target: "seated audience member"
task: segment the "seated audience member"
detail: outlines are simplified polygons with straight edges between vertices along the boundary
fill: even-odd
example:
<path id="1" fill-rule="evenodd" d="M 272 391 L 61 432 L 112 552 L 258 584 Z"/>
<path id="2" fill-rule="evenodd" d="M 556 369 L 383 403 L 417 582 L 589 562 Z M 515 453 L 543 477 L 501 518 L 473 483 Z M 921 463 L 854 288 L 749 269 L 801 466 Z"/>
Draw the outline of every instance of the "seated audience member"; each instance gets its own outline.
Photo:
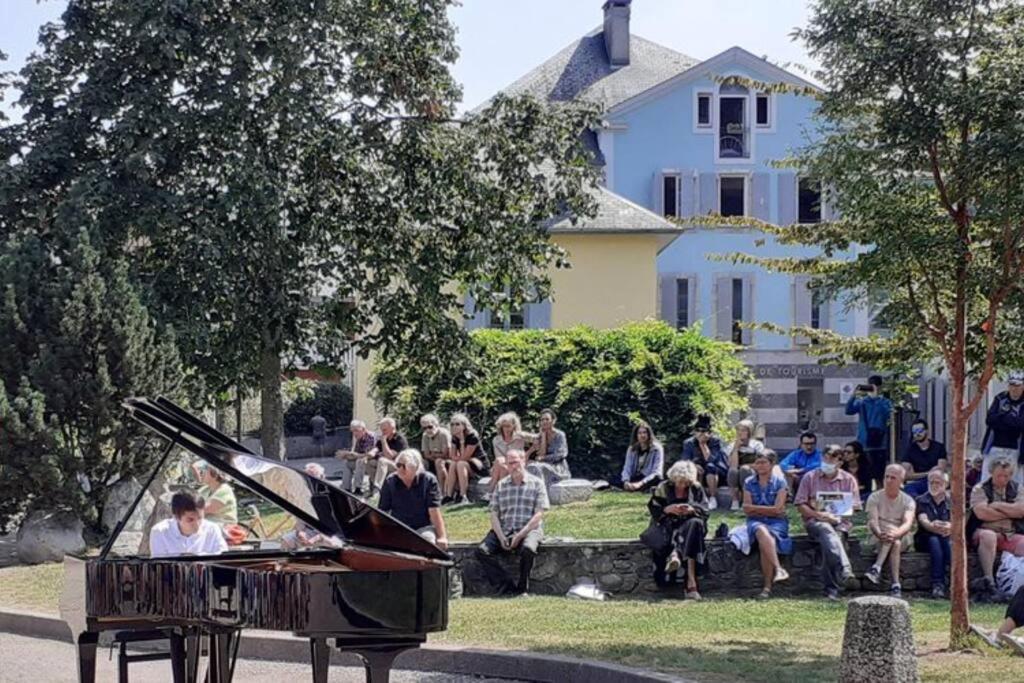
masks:
<path id="1" fill-rule="evenodd" d="M 227 550 L 227 545 L 218 526 L 204 518 L 204 500 L 188 490 L 173 494 L 171 501 L 172 517 L 155 524 L 150 532 L 149 542 L 151 558 L 184 555 L 219 555 Z"/>
<path id="2" fill-rule="evenodd" d="M 707 415 L 699 415 L 694 428 L 694 435 L 684 441 L 681 460 L 694 462 L 707 484 L 709 511 L 717 508 L 717 495 L 719 480 L 727 481 L 729 467 L 728 458 L 725 453 L 720 439 L 712 434 L 711 427 L 711 418 Z"/>
<path id="3" fill-rule="evenodd" d="M 914 498 L 928 492 L 928 477 L 931 470 L 938 468 L 944 472 L 947 467 L 947 454 L 945 446 L 940 442 L 931 439 L 927 422 L 922 419 L 916 419 L 911 426 L 911 441 L 907 446 L 902 457 L 902 462 L 906 475 L 905 491 Z"/>
<path id="4" fill-rule="evenodd" d="M 543 534 L 542 521 L 549 504 L 546 487 L 542 480 L 526 471 L 524 465 L 525 455 L 519 450 L 509 450 L 506 454 L 506 466 L 509 474 L 499 483 L 489 502 L 491 529 L 475 552 L 491 585 L 497 587 L 499 593 L 524 595 L 528 592 L 530 575 Z M 516 584 L 508 578 L 497 556 L 504 553 L 518 553 L 520 557 L 519 580 Z"/>
<path id="5" fill-rule="evenodd" d="M 445 490 L 447 469 L 442 463 L 449 458 L 451 445 L 451 435 L 449 431 L 441 426 L 437 415 L 431 413 L 423 415 L 420 419 L 420 426 L 422 431 L 421 442 L 421 451 L 424 467 L 434 472 L 441 490 Z"/>
<path id="6" fill-rule="evenodd" d="M 911 530 L 913 529 L 916 505 L 914 499 L 902 490 L 905 471 L 901 465 L 891 463 L 885 470 L 882 490 L 873 492 L 866 503 L 868 529 L 870 533 L 868 539 L 869 546 L 877 549 L 876 560 L 865 574 L 865 578 L 875 584 L 880 583 L 883 564 L 888 556 L 891 576 L 890 594 L 897 597 L 901 595 L 900 572 L 901 552 L 910 550 L 912 543 Z"/>
<path id="7" fill-rule="evenodd" d="M 499 481 L 508 474 L 505 465 L 505 458 L 509 450 L 517 450 L 525 452 L 527 447 L 527 440 L 522 428 L 520 419 L 515 412 L 507 412 L 498 417 L 495 424 L 497 433 L 492 440 L 492 449 L 493 461 L 491 472 L 490 491 L 493 492 Z"/>
<path id="8" fill-rule="evenodd" d="M 282 549 L 291 550 L 318 545 L 323 539 L 322 535 L 303 521 L 296 519 L 293 529 L 282 536 L 280 540 Z M 307 463 L 303 469 L 306 474 L 318 480 L 324 480 L 326 475 L 325 469 L 319 463 Z"/>
<path id="9" fill-rule="evenodd" d="M 966 494 L 965 499 L 969 501 L 971 493 L 976 485 L 981 483 L 984 463 L 984 456 L 980 454 L 967 456 L 967 471 L 965 477 Z"/>
<path id="10" fill-rule="evenodd" d="M 951 560 L 951 549 L 949 536 L 951 532 L 950 515 L 950 499 L 946 492 L 947 484 L 946 476 L 943 470 L 936 468 L 927 475 L 928 491 L 915 498 L 918 527 L 914 537 L 915 549 L 920 552 L 929 552 L 930 558 L 932 597 L 939 599 L 946 597 L 947 578 Z"/>
<path id="11" fill-rule="evenodd" d="M 623 489 L 627 491 L 646 491 L 656 486 L 663 480 L 664 464 L 664 451 L 661 443 L 655 438 L 649 425 L 640 421 L 633 428 L 630 444 L 626 453 L 624 466 L 621 475 Z"/>
<path id="12" fill-rule="evenodd" d="M 692 461 L 680 460 L 669 468 L 666 481 L 660 483 L 653 493 L 648 505 L 653 522 L 663 527 L 667 547 L 653 548 L 656 582 L 664 586 L 685 562 L 687 579 L 685 596 L 689 599 L 700 600 L 697 581 L 697 565 L 704 563 L 708 512 L 707 497 L 699 484 L 696 466 Z"/>
<path id="13" fill-rule="evenodd" d="M 789 574 L 781 565 L 778 555 L 791 552 L 792 542 L 788 535 L 789 525 L 785 506 L 788 494 L 786 480 L 773 471 L 778 457 L 773 450 L 766 449 L 756 455 L 753 467 L 755 474 L 744 481 L 744 494 L 743 511 L 747 516 L 747 529 L 752 544 L 757 543 L 763 578 L 763 590 L 758 596 L 761 600 L 770 598 L 773 584 L 788 580 Z"/>
<path id="14" fill-rule="evenodd" d="M 738 511 L 741 507 L 743 484 L 747 478 L 754 475 L 753 464 L 756 455 L 765 449 L 764 444 L 759 440 L 753 438 L 754 430 L 754 424 L 750 419 L 739 420 L 735 427 L 735 439 L 728 449 L 728 469 L 727 482 L 732 494 L 731 511 Z"/>
<path id="15" fill-rule="evenodd" d="M 362 420 L 354 419 L 350 423 L 351 440 L 352 444 L 350 449 L 336 450 L 335 457 L 341 461 L 342 489 L 359 494 L 362 494 L 362 483 L 365 476 L 367 462 L 375 443 L 374 436 L 367 429 L 366 424 Z"/>
<path id="16" fill-rule="evenodd" d="M 211 466 L 207 465 L 200 470 L 202 485 L 196 494 L 205 501 L 204 512 L 205 519 L 221 527 L 227 524 L 237 524 L 238 519 L 236 498 L 231 486 L 226 482 L 224 474 Z"/>
<path id="17" fill-rule="evenodd" d="M 841 446 L 835 444 L 827 447 L 823 455 L 820 468 L 809 472 L 803 477 L 794 501 L 801 514 L 808 536 L 819 544 L 822 557 L 822 575 L 826 597 L 831 600 L 838 600 L 840 592 L 846 582 L 855 577 L 844 543 L 845 538 L 852 527 L 851 516 L 842 516 L 826 508 L 819 499 L 818 493 L 840 493 L 849 495 L 851 504 L 850 513 L 861 508 L 858 483 L 852 475 L 840 468 L 843 450 Z"/>
<path id="18" fill-rule="evenodd" d="M 976 625 L 971 625 L 971 631 L 980 637 L 991 646 L 996 648 L 1009 647 L 1019 655 L 1024 657 L 1024 639 L 1011 635 L 1015 629 L 1024 627 L 1024 585 L 1016 591 L 1007 608 L 1004 619 L 997 631 L 993 632 Z"/>
<path id="19" fill-rule="evenodd" d="M 535 443 L 536 449 L 536 460 L 529 465 L 527 469 L 533 474 L 541 478 L 547 486 L 571 478 L 571 474 L 568 463 L 568 447 L 566 435 L 563 431 L 555 428 L 557 417 L 552 409 L 543 409 L 540 414 L 540 429 Z"/>
<path id="20" fill-rule="evenodd" d="M 821 452 L 817 447 L 817 437 L 812 431 L 805 431 L 800 436 L 800 446 L 789 453 L 779 465 L 791 490 L 795 492 L 798 488 L 801 479 L 807 472 L 817 469 L 821 463 Z"/>
<path id="21" fill-rule="evenodd" d="M 392 417 L 383 417 L 378 424 L 379 436 L 369 454 L 366 465 L 367 472 L 371 476 L 370 495 L 379 490 L 389 472 L 394 470 L 394 460 L 400 452 L 408 448 L 408 443 L 405 437 L 397 431 L 396 422 Z"/>
<path id="22" fill-rule="evenodd" d="M 450 418 L 450 427 L 452 438 L 448 469 L 449 474 L 446 484 L 446 502 L 460 503 L 468 500 L 468 490 L 471 477 L 484 476 L 488 471 L 487 459 L 482 447 L 482 441 L 466 415 L 457 412 Z"/>
<path id="23" fill-rule="evenodd" d="M 438 482 L 434 475 L 423 468 L 420 453 L 414 449 L 408 449 L 401 452 L 396 459 L 396 473 L 388 477 L 383 484 L 378 505 L 379 509 L 390 514 L 442 549 L 447 550 L 448 544 L 445 526 L 440 507 L 441 497 Z"/>
<path id="24" fill-rule="evenodd" d="M 859 441 L 854 440 L 846 444 L 843 448 L 843 456 L 842 469 L 848 472 L 858 480 L 859 495 L 863 503 L 871 493 L 872 478 L 870 466 L 867 461 L 866 453 Z"/>
<path id="25" fill-rule="evenodd" d="M 1024 556 L 1024 496 L 1020 496 L 1020 488 L 1013 479 L 1015 464 L 1013 460 L 1001 455 L 987 461 L 990 471 L 988 480 L 975 486 L 970 497 L 970 519 L 967 526 L 968 538 L 977 546 L 979 562 L 983 573 L 986 593 L 995 594 L 994 570 L 997 551 L 1008 552 L 1019 557 Z"/>
<path id="26" fill-rule="evenodd" d="M 1024 438 L 1024 371 L 1014 371 L 1009 374 L 1007 381 L 1007 389 L 995 396 L 987 412 L 986 419 L 986 432 L 983 438 L 982 452 L 984 456 L 981 481 L 988 480 L 991 471 L 990 464 L 995 457 L 1003 456 L 1014 462 L 1018 462 L 1022 451 L 1022 438 Z M 1024 471 L 1017 471 L 1016 479 L 1017 485 L 1024 485 Z"/>

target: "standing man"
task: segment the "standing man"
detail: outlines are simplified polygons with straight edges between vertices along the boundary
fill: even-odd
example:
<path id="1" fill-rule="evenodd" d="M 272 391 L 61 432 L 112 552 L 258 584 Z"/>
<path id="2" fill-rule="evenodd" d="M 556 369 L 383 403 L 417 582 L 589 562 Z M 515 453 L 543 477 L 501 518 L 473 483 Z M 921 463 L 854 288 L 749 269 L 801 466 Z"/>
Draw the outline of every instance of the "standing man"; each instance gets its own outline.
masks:
<path id="1" fill-rule="evenodd" d="M 543 534 L 542 523 L 544 513 L 549 507 L 547 492 L 543 480 L 525 471 L 524 464 L 525 456 L 521 450 L 509 450 L 506 455 L 507 476 L 501 480 L 491 497 L 490 506 L 491 529 L 476 551 L 476 556 L 482 565 L 490 583 L 497 588 L 499 593 L 524 595 L 528 592 L 530 575 Z M 520 557 L 520 573 L 518 583 L 514 583 L 508 578 L 497 557 L 501 553 L 517 553 Z"/>
<path id="2" fill-rule="evenodd" d="M 451 436 L 450 431 L 440 425 L 440 420 L 436 414 L 431 413 L 423 415 L 420 419 L 420 425 L 422 430 L 421 443 L 421 451 L 425 466 L 429 470 L 433 470 L 440 486 L 444 491 L 446 478 L 448 473 L 443 461 L 448 458 L 449 450 L 451 446 Z"/>
<path id="3" fill-rule="evenodd" d="M 844 543 L 845 539 L 852 527 L 850 516 L 841 516 L 825 509 L 818 503 L 818 493 L 823 492 L 839 492 L 850 497 L 852 506 L 849 511 L 860 510 L 859 484 L 854 476 L 841 469 L 842 447 L 838 445 L 829 445 L 823 455 L 820 468 L 812 471 L 802 478 L 794 501 L 800 512 L 808 535 L 819 544 L 822 557 L 822 576 L 828 600 L 838 600 L 840 592 L 846 582 L 855 576 Z"/>
<path id="4" fill-rule="evenodd" d="M 712 434 L 710 415 L 699 415 L 694 428 L 694 436 L 684 440 L 681 459 L 694 462 L 703 474 L 708 491 L 708 510 L 717 510 L 717 496 L 719 481 L 727 481 L 729 470 L 729 462 L 720 438 Z"/>
<path id="5" fill-rule="evenodd" d="M 318 411 L 310 421 L 312 436 L 314 444 L 318 446 L 319 452 L 319 457 L 323 458 L 323 448 L 326 437 L 326 420 Z"/>
<path id="6" fill-rule="evenodd" d="M 900 568 L 901 552 L 910 550 L 912 543 L 911 531 L 913 527 L 916 507 L 915 500 L 902 490 L 905 472 L 901 465 L 892 464 L 885 467 L 883 489 L 872 493 L 865 506 L 868 514 L 869 544 L 878 549 L 876 560 L 865 574 L 865 578 L 875 584 L 880 582 L 882 568 L 888 556 L 891 576 L 890 594 L 896 597 L 901 597 Z"/>
<path id="7" fill-rule="evenodd" d="M 796 492 L 803 476 L 807 473 L 820 467 L 822 459 L 821 451 L 817 447 L 817 437 L 812 431 L 805 431 L 800 436 L 800 446 L 792 451 L 780 462 L 779 466 L 785 477 L 791 492 Z"/>
<path id="8" fill-rule="evenodd" d="M 942 443 L 931 439 L 928 424 L 925 420 L 919 418 L 912 423 L 911 430 L 911 441 L 905 450 L 901 461 L 906 473 L 905 491 L 915 499 L 929 490 L 928 481 L 929 472 L 937 468 L 945 472 L 948 464 L 946 448 Z"/>
<path id="9" fill-rule="evenodd" d="M 408 443 L 405 437 L 397 431 L 396 422 L 392 417 L 383 417 L 378 424 L 379 436 L 376 441 L 374 447 L 370 452 L 367 461 L 367 471 L 371 478 L 370 495 L 379 490 L 389 472 L 395 469 L 395 461 L 399 453 L 408 448 Z"/>
<path id="10" fill-rule="evenodd" d="M 367 459 L 375 444 L 374 436 L 368 432 L 366 425 L 362 420 L 355 419 L 350 422 L 350 429 L 352 444 L 351 449 L 336 451 L 335 457 L 341 460 L 342 489 L 362 495 L 362 483 L 365 476 Z"/>
<path id="11" fill-rule="evenodd" d="M 444 521 L 441 512 L 441 497 L 437 479 L 430 473 L 424 470 L 419 452 L 414 449 L 407 449 L 398 454 L 395 462 L 396 474 L 387 478 L 382 487 L 378 507 L 391 515 L 443 550 L 447 550 L 448 543 Z"/>
<path id="12" fill-rule="evenodd" d="M 1009 374 L 1007 390 L 997 394 L 988 410 L 986 418 L 987 431 L 983 440 L 982 452 L 985 456 L 982 472 L 982 482 L 987 481 L 990 476 L 990 465 L 992 460 L 1000 455 L 1009 458 L 1018 465 L 1016 469 L 1016 482 L 1024 485 L 1024 459 L 1022 451 L 1024 447 L 1022 436 L 1024 432 L 1024 371 L 1014 371 Z"/>
<path id="13" fill-rule="evenodd" d="M 883 382 L 880 375 L 872 375 L 866 385 L 859 385 L 853 396 L 848 401 L 845 408 L 845 415 L 858 415 L 858 440 L 864 448 L 872 476 L 875 482 L 876 490 L 882 488 L 885 469 L 889 459 L 889 428 L 893 407 L 889 399 L 881 395 L 880 390 Z"/>

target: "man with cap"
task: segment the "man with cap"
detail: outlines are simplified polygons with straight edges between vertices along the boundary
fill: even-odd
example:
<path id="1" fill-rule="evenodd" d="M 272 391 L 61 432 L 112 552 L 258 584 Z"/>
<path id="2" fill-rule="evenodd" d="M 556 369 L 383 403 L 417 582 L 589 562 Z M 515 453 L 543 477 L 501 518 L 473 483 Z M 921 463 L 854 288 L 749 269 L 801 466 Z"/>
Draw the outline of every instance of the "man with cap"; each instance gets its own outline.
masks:
<path id="1" fill-rule="evenodd" d="M 1022 458 L 1022 434 L 1024 434 L 1024 370 L 1010 372 L 1007 382 L 1009 388 L 995 396 L 988 410 L 986 418 L 987 431 L 983 440 L 982 452 L 984 456 L 984 463 L 982 469 L 982 483 L 990 477 L 990 465 L 992 460 L 999 456 L 1003 456 L 1018 464 L 1015 477 L 1019 484 L 1024 484 L 1024 458 Z"/>

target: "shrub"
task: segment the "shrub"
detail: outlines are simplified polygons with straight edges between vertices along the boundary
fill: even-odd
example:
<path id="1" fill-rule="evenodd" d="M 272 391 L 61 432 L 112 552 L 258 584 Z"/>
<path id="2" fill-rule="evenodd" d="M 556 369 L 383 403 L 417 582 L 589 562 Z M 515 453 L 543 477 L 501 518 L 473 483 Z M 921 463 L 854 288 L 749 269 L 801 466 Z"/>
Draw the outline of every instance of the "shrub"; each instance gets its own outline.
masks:
<path id="1" fill-rule="evenodd" d="M 284 431 L 286 436 L 311 434 L 310 420 L 319 412 L 325 419 L 329 427 L 347 426 L 352 418 L 353 404 L 352 392 L 346 384 L 327 382 L 316 382 L 311 395 L 305 394 L 298 397 L 288 408 L 284 416 Z"/>
<path id="2" fill-rule="evenodd" d="M 697 414 L 708 413 L 722 422 L 732 412 L 746 407 L 745 391 L 752 378 L 730 344 L 707 339 L 696 329 L 677 331 L 663 322 L 649 321 L 607 330 L 578 327 L 562 330 L 505 332 L 489 330 L 475 331 L 460 371 L 441 375 L 435 370 L 418 368 L 398 357 L 377 363 L 373 379 L 375 394 L 382 407 L 399 420 L 410 436 L 419 433 L 418 418 L 424 412 L 466 412 L 489 443 L 495 418 L 506 410 L 515 410 L 529 426 L 535 425 L 539 410 L 551 406 L 558 415 L 558 426 L 566 432 L 570 448 L 570 464 L 575 475 L 611 478 L 620 470 L 632 424 L 640 418 L 650 423 L 661 440 L 676 446 L 688 435 Z"/>

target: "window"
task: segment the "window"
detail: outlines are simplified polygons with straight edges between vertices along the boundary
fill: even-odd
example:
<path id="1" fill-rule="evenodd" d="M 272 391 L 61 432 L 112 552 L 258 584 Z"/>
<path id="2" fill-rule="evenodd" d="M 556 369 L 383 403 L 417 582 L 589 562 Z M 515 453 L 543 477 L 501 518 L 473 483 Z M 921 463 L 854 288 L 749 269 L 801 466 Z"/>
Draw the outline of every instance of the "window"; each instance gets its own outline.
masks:
<path id="1" fill-rule="evenodd" d="M 508 312 L 497 310 L 492 311 L 490 317 L 489 328 L 507 331 L 514 330 L 521 330 L 525 328 L 525 320 L 523 307 L 515 308 Z"/>
<path id="2" fill-rule="evenodd" d="M 821 185 L 820 181 L 808 178 L 800 178 L 798 189 L 798 222 L 802 224 L 811 224 L 820 223 L 822 218 L 821 203 Z"/>
<path id="3" fill-rule="evenodd" d="M 697 127 L 711 127 L 711 99 L 712 97 L 710 93 L 699 93 L 697 97 Z"/>
<path id="4" fill-rule="evenodd" d="M 744 281 L 739 278 L 732 278 L 731 283 L 731 341 L 736 344 L 743 344 L 743 331 L 740 324 L 743 320 L 743 301 Z"/>
<path id="5" fill-rule="evenodd" d="M 676 329 L 682 329 L 688 327 L 690 323 L 689 316 L 689 279 L 685 278 L 676 278 Z"/>
<path id="6" fill-rule="evenodd" d="M 673 175 L 663 175 L 662 199 L 663 215 L 675 217 L 679 215 L 678 206 L 678 194 L 679 176 Z"/>
<path id="7" fill-rule="evenodd" d="M 768 127 L 771 125 L 770 120 L 770 99 L 768 94 L 760 93 L 756 97 L 756 125 L 760 127 Z"/>
<path id="8" fill-rule="evenodd" d="M 746 182 L 745 177 L 725 176 L 719 179 L 720 188 L 719 205 L 719 211 L 722 216 L 746 216 L 745 198 Z"/>

